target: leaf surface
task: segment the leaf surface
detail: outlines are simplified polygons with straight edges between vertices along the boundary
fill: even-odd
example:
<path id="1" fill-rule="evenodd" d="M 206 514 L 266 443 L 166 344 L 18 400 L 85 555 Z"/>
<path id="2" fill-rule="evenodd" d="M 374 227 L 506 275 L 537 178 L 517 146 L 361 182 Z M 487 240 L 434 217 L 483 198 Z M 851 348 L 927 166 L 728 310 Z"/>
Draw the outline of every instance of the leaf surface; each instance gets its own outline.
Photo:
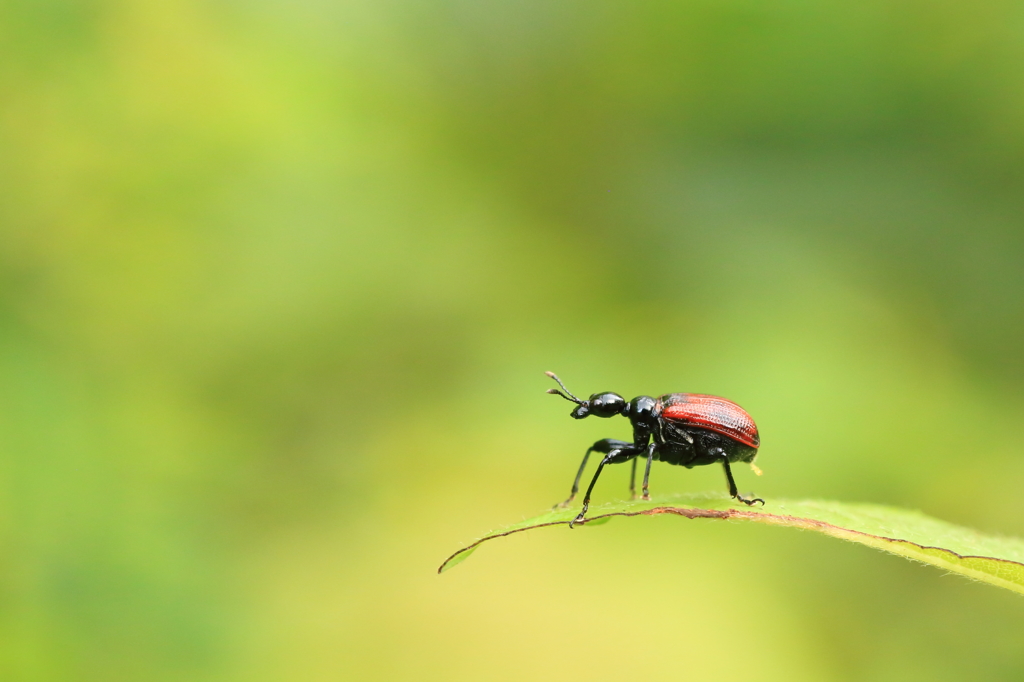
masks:
<path id="1" fill-rule="evenodd" d="M 587 520 L 576 528 L 598 525 L 618 516 L 627 517 L 670 514 L 688 518 L 749 521 L 813 530 L 838 538 L 860 543 L 1024 594 L 1024 540 L 988 535 L 927 516 L 920 512 L 876 505 L 810 500 L 771 500 L 763 507 L 748 507 L 726 497 L 705 495 L 685 495 L 609 503 L 590 507 Z M 438 569 L 440 573 L 463 561 L 483 542 L 515 533 L 542 527 L 561 527 L 568 531 L 568 522 L 578 513 L 579 507 L 552 510 L 537 517 L 489 533 L 450 556 Z"/>

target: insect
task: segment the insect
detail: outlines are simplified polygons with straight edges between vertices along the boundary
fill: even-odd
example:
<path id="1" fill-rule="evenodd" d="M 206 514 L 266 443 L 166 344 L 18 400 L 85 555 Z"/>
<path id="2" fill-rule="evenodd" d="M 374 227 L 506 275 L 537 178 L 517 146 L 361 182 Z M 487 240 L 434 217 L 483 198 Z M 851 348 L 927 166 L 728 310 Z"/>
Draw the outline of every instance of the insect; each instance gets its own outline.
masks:
<path id="1" fill-rule="evenodd" d="M 689 468 L 720 462 L 724 468 L 731 497 L 750 506 L 757 502 L 764 503 L 762 498 L 747 498 L 739 494 L 729 463 L 747 462 L 759 473 L 753 464 L 760 442 L 756 425 L 746 411 L 731 401 L 717 396 L 685 393 L 666 394 L 659 397 L 639 396 L 627 402 L 618 394 L 611 392 L 595 393 L 587 400 L 581 400 L 571 393 L 554 373 L 546 372 L 562 389 L 548 389 L 548 393 L 559 395 L 577 405 L 570 414 L 574 419 L 582 419 L 592 415 L 603 418 L 621 415 L 629 419 L 633 428 L 633 442 L 607 438 L 595 442 L 586 452 L 573 484 L 569 498 L 559 506 L 568 506 L 577 494 L 581 477 L 591 452 L 604 454 L 585 495 L 582 510 L 569 525 L 581 522 L 586 514 L 594 487 L 605 465 L 633 461 L 630 488 L 631 495 L 635 497 L 636 464 L 638 456 L 647 454 L 642 490 L 642 499 L 649 500 L 648 482 L 652 461 L 657 460 Z"/>

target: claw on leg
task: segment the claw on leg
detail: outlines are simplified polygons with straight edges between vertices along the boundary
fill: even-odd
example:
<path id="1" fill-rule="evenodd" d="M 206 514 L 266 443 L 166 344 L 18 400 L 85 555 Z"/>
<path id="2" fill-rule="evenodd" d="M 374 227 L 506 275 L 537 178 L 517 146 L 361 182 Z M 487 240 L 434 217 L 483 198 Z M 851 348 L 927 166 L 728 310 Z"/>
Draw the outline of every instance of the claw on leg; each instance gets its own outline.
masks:
<path id="1" fill-rule="evenodd" d="M 574 527 L 575 524 L 583 522 L 585 515 L 589 508 L 589 493 L 584 502 L 583 506 L 580 512 L 569 524 L 570 529 Z"/>
<path id="2" fill-rule="evenodd" d="M 584 522 L 583 521 L 589 505 L 586 503 L 581 511 L 573 520 L 568 523 L 571 530 L 575 524 Z"/>
<path id="3" fill-rule="evenodd" d="M 747 498 L 741 495 L 736 494 L 736 499 L 742 502 L 748 506 L 752 506 L 759 501 L 763 507 L 766 502 L 761 498 Z"/>

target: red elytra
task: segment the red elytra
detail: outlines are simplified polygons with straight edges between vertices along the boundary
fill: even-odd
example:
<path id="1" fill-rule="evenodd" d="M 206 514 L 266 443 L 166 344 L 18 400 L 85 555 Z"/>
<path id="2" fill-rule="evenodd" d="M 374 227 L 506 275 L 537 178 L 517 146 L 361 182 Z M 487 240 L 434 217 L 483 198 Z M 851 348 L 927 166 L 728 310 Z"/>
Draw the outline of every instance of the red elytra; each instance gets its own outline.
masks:
<path id="1" fill-rule="evenodd" d="M 659 396 L 656 409 L 660 414 L 661 418 L 706 429 L 720 434 L 754 448 L 758 448 L 760 443 L 757 427 L 748 413 L 741 407 L 732 401 L 713 395 L 682 393 L 676 393 Z"/>

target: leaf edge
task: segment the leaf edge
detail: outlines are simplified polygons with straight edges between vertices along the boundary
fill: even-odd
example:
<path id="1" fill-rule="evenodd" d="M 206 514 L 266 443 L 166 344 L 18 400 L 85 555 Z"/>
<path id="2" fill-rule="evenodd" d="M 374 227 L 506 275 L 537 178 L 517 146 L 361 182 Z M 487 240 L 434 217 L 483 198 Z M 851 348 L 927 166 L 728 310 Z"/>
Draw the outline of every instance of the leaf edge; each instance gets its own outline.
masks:
<path id="1" fill-rule="evenodd" d="M 726 520 L 735 519 L 815 531 L 840 539 L 856 542 L 886 552 L 931 565 L 1024 595 L 1024 584 L 1005 579 L 986 569 L 984 561 L 1012 565 L 1024 569 L 1024 563 L 1002 558 L 976 555 L 962 555 L 946 548 L 924 545 L 900 538 L 893 538 L 850 529 L 820 520 L 796 516 L 731 509 L 725 510 L 714 510 L 691 507 L 661 506 L 646 510 L 609 512 L 585 519 L 580 525 L 619 516 L 628 517 L 670 514 L 692 519 L 703 518 Z M 543 527 L 567 525 L 567 521 L 554 521 L 515 528 L 487 535 L 456 551 L 442 562 L 436 573 L 440 574 L 460 563 L 483 542 L 525 531 Z"/>

